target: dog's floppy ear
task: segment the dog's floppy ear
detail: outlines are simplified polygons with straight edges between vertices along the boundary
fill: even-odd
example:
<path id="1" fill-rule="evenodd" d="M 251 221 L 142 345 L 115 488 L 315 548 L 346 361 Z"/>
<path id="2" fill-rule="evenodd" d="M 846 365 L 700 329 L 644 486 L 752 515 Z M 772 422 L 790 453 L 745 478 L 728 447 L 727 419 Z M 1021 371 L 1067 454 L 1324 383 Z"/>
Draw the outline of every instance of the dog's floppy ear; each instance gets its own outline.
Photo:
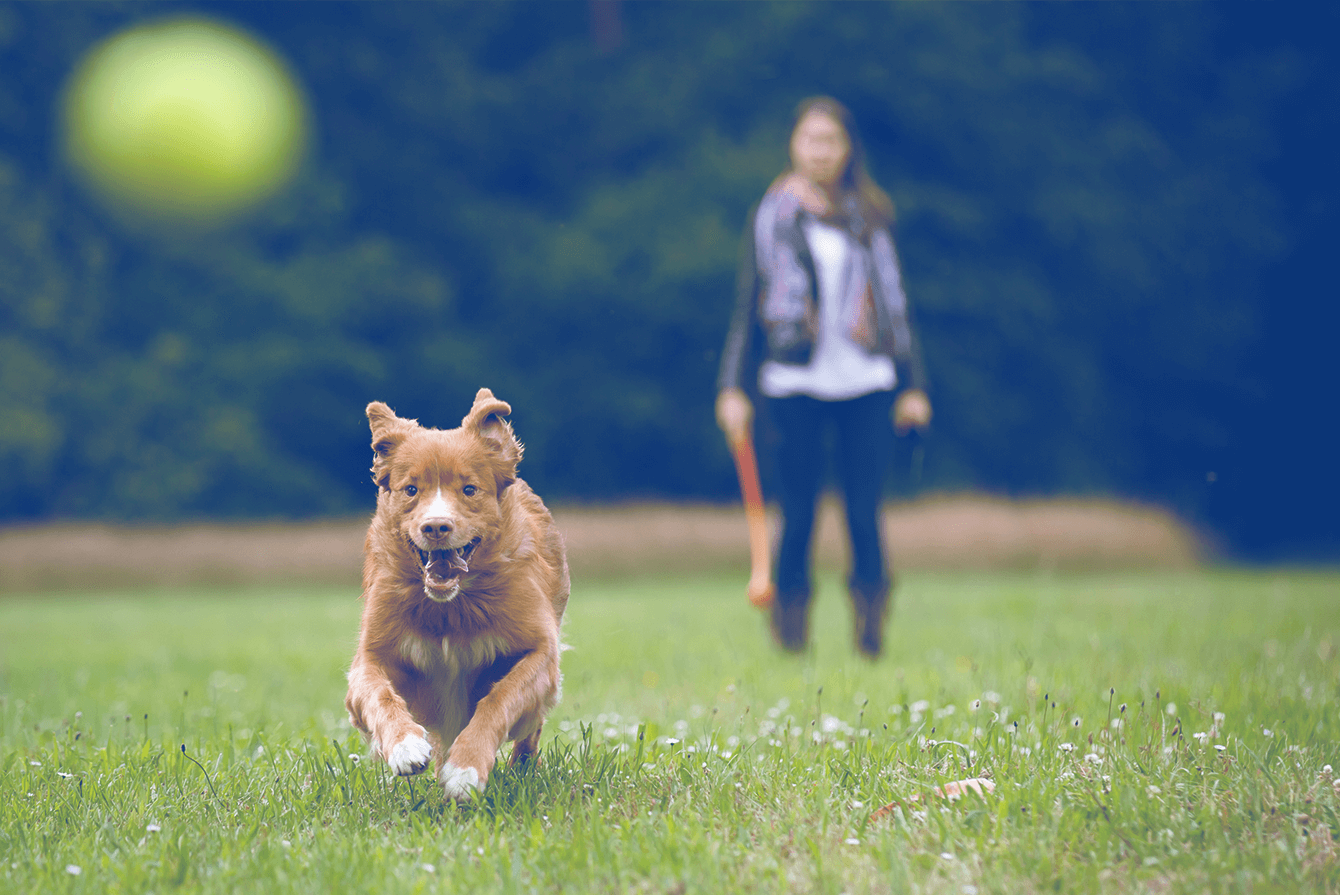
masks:
<path id="1" fill-rule="evenodd" d="M 379 488 L 385 489 L 389 487 L 390 464 L 389 459 L 394 450 L 404 441 L 417 425 L 415 421 L 401 419 L 383 402 L 372 402 L 367 406 L 366 411 L 372 434 L 372 447 L 374 452 L 373 465 L 371 470 L 373 479 Z"/>
<path id="2" fill-rule="evenodd" d="M 516 466 L 522 458 L 523 447 L 514 434 L 510 423 L 503 418 L 511 413 L 510 405 L 496 398 L 488 388 L 482 388 L 477 392 L 472 408 L 462 421 L 462 429 L 475 431 L 483 439 L 490 449 L 510 470 L 510 475 L 499 477 L 499 491 L 514 480 Z"/>

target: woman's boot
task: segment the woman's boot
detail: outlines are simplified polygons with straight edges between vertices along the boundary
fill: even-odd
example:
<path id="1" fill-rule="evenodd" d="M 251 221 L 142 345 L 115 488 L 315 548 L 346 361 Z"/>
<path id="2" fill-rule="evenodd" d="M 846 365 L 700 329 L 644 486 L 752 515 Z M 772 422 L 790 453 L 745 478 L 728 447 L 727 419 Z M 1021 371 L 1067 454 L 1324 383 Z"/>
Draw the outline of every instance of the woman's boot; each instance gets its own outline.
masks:
<path id="1" fill-rule="evenodd" d="M 882 651 L 883 633 L 891 600 L 891 583 L 872 587 L 867 585 L 863 586 L 853 583 L 848 587 L 853 609 L 854 624 L 853 628 L 855 648 L 863 655 L 872 659 L 877 658 Z"/>
<path id="2" fill-rule="evenodd" d="M 795 653 L 803 652 L 808 642 L 810 591 L 798 592 L 776 594 L 770 610 L 770 628 L 775 641 L 785 651 Z"/>

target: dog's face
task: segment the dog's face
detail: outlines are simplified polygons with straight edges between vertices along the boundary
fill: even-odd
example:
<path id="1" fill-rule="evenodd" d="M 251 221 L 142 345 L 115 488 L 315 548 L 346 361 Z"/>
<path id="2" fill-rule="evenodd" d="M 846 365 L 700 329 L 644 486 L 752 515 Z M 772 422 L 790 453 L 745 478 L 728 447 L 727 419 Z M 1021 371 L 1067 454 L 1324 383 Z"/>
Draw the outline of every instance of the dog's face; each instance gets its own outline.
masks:
<path id="1" fill-rule="evenodd" d="M 510 405 L 495 398 L 489 390 L 481 389 L 460 428 L 447 431 L 423 428 L 415 421 L 398 418 L 386 405 L 376 401 L 367 407 L 374 453 L 373 477 L 382 492 L 378 502 L 378 515 L 387 515 L 420 562 L 426 595 L 443 603 L 456 598 L 478 548 L 496 536 L 500 523 L 500 501 L 504 491 L 514 480 L 523 449 L 503 417 L 510 413 Z"/>

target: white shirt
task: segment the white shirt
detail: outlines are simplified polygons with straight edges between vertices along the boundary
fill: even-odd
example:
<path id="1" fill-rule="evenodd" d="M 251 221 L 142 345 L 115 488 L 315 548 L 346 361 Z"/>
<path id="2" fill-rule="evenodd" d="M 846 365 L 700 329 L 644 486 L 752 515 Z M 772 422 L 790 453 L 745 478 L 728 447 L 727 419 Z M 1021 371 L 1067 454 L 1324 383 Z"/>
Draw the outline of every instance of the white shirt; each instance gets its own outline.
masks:
<path id="1" fill-rule="evenodd" d="M 886 356 L 869 354 L 849 339 L 841 323 L 842 311 L 840 304 L 845 278 L 854 275 L 848 268 L 856 260 L 847 231 L 807 216 L 803 222 L 804 234 L 814 262 L 818 297 L 818 330 L 809 363 L 802 365 L 765 361 L 759 371 L 759 390 L 766 396 L 776 398 L 805 395 L 818 399 L 832 401 L 853 399 L 873 392 L 893 389 L 897 381 L 893 360 Z"/>

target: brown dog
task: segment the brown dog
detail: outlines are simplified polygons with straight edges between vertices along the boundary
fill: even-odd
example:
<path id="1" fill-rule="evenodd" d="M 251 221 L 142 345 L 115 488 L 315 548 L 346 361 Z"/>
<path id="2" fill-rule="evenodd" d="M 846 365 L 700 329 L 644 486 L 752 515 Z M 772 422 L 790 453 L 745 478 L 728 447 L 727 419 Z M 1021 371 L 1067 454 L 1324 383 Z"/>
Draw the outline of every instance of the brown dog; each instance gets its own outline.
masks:
<path id="1" fill-rule="evenodd" d="M 437 775 L 448 797 L 464 802 L 484 787 L 502 743 L 513 739 L 512 765 L 536 755 L 544 718 L 560 697 L 560 624 L 570 591 L 564 543 L 541 499 L 515 473 L 523 450 L 505 419 L 511 407 L 482 388 L 459 429 L 427 429 L 397 416 L 382 402 L 367 405 L 374 455 L 372 474 L 379 489 L 377 507 L 365 541 L 364 606 L 360 638 L 348 676 L 347 707 L 352 723 L 369 737 L 372 751 L 400 775 L 419 773 L 433 756 Z"/>

